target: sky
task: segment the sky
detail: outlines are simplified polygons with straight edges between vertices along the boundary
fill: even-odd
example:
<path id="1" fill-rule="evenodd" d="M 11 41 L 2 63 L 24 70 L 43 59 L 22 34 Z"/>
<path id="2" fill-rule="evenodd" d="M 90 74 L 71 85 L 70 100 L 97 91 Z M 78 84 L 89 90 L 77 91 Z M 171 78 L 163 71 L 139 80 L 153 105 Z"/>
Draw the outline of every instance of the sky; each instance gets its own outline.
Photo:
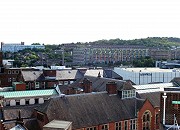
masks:
<path id="1" fill-rule="evenodd" d="M 55 44 L 83 42 L 87 42 L 99 40 L 104 39 L 113 39 L 117 38 L 126 40 L 131 39 L 136 39 L 150 37 L 180 37 L 180 0 L 28 0 L 1 0 L 0 7 L 0 42 L 9 43 L 16 43 L 25 42 L 25 44 L 39 43 L 50 44 Z"/>

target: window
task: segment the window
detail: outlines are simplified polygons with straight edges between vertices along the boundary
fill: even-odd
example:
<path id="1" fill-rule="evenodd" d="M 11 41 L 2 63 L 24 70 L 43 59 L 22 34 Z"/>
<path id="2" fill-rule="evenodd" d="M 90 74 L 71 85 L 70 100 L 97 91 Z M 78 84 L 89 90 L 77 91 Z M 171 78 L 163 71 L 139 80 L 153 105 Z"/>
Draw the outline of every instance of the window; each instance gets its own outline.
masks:
<path id="1" fill-rule="evenodd" d="M 16 101 L 16 105 L 20 105 L 20 101 Z"/>
<path id="2" fill-rule="evenodd" d="M 44 87 L 45 89 L 45 82 L 43 82 L 41 84 L 43 89 Z"/>
<path id="3" fill-rule="evenodd" d="M 11 82 L 11 78 L 8 78 L 8 82 Z"/>
<path id="4" fill-rule="evenodd" d="M 68 85 L 68 81 L 64 81 L 64 85 Z"/>
<path id="5" fill-rule="evenodd" d="M 28 105 L 29 105 L 29 100 L 25 100 L 25 104 Z"/>
<path id="6" fill-rule="evenodd" d="M 35 88 L 39 88 L 39 82 L 35 82 Z"/>
<path id="7" fill-rule="evenodd" d="M 16 78 L 13 78 L 13 82 L 17 81 L 16 80 Z"/>
<path id="8" fill-rule="evenodd" d="M 151 113 L 148 111 L 146 111 L 143 115 L 143 119 L 142 117 L 143 121 L 143 130 L 150 130 L 151 118 Z"/>
<path id="9" fill-rule="evenodd" d="M 96 129 L 95 125 L 94 127 L 89 127 L 85 129 L 87 130 L 96 130 Z"/>
<path id="10" fill-rule="evenodd" d="M 14 74 L 15 73 L 13 69 L 12 74 Z"/>
<path id="11" fill-rule="evenodd" d="M 28 91 L 29 87 L 29 86 L 26 82 L 26 88 Z"/>
<path id="12" fill-rule="evenodd" d="M 122 122 L 116 122 L 115 125 L 115 130 L 121 130 L 122 128 Z"/>
<path id="13" fill-rule="evenodd" d="M 106 124 L 102 125 L 102 130 L 109 130 L 108 125 L 109 124 Z"/>
<path id="14" fill-rule="evenodd" d="M 70 81 L 70 84 L 74 83 L 74 81 Z"/>
<path id="15" fill-rule="evenodd" d="M 59 85 L 63 85 L 63 82 L 61 81 L 59 81 Z"/>
<path id="16" fill-rule="evenodd" d="M 136 128 L 136 119 L 131 119 L 130 122 L 130 130 L 136 130 L 137 126 Z"/>
<path id="17" fill-rule="evenodd" d="M 156 120 L 155 118 L 156 122 L 156 125 L 159 125 L 159 115 L 160 114 L 156 113 Z"/>
<path id="18" fill-rule="evenodd" d="M 18 72 L 20 71 L 16 70 L 16 74 L 20 73 Z"/>
<path id="19" fill-rule="evenodd" d="M 6 106 L 10 106 L 10 101 L 6 101 Z"/>
<path id="20" fill-rule="evenodd" d="M 126 119 L 124 122 L 124 130 L 128 130 L 128 121 Z"/>
<path id="21" fill-rule="evenodd" d="M 122 93 L 122 98 L 131 98 L 136 96 L 135 91 L 136 90 L 124 90 Z"/>
<path id="22" fill-rule="evenodd" d="M 11 74 L 11 70 L 8 70 L 8 74 Z"/>
<path id="23" fill-rule="evenodd" d="M 35 99 L 35 104 L 39 104 L 39 99 Z"/>

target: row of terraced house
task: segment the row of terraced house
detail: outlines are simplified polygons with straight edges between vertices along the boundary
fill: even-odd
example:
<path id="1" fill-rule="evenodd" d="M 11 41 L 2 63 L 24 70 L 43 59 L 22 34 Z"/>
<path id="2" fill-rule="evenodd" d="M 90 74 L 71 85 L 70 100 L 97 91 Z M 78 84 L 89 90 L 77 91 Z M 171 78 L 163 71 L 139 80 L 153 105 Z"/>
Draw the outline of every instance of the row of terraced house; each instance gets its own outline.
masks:
<path id="1" fill-rule="evenodd" d="M 180 57 L 180 49 L 176 48 L 177 49 L 172 49 L 154 48 L 150 48 L 143 46 L 129 46 L 131 45 L 126 46 L 114 45 L 109 46 L 105 45 L 94 45 L 90 46 L 82 47 L 77 47 L 73 49 L 73 63 L 79 65 L 91 64 L 96 63 L 109 63 L 126 62 L 132 61 L 139 58 L 149 56 L 156 60 L 171 59 L 179 59 Z"/>

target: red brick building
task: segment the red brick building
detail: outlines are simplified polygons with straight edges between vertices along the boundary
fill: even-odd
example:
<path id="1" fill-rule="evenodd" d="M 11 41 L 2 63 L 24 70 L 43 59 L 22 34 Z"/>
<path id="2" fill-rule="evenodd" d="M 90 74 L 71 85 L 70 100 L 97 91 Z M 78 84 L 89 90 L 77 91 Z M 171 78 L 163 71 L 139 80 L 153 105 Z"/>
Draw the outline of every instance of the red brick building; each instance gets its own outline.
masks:
<path id="1" fill-rule="evenodd" d="M 161 94 L 160 107 L 161 111 L 160 112 L 160 120 L 161 124 L 162 124 L 167 127 L 177 126 L 175 125 L 180 124 L 180 113 L 179 115 L 180 111 L 180 88 L 166 88 Z M 165 111 L 165 115 L 164 113 Z"/>
<path id="2" fill-rule="evenodd" d="M 53 98 L 50 101 L 35 109 L 34 115 L 37 119 L 41 129 L 42 129 L 44 125 L 51 121 L 55 119 L 58 120 L 63 120 L 72 122 L 72 129 L 91 130 L 122 130 L 159 130 L 159 108 L 153 103 L 149 100 L 141 97 L 144 95 L 136 95 L 135 90 L 127 83 L 122 84 L 120 91 L 115 82 L 110 82 L 107 86 L 107 92 L 101 92 L 85 94 L 69 95 Z M 159 94 L 155 94 L 154 97 L 157 96 L 159 97 Z"/>

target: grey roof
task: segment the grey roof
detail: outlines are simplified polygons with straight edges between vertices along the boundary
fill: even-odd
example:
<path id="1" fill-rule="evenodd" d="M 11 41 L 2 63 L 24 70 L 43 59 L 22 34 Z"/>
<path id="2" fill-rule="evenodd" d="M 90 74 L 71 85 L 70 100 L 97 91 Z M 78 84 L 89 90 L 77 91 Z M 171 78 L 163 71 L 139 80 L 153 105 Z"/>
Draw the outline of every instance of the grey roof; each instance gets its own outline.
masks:
<path id="1" fill-rule="evenodd" d="M 87 76 L 92 76 L 97 77 L 100 72 L 101 77 L 103 77 L 103 69 L 90 69 L 86 71 L 84 75 Z"/>
<path id="2" fill-rule="evenodd" d="M 148 93 L 141 93 L 136 96 L 143 99 L 148 99 L 154 107 L 160 107 L 160 92 L 150 92 Z"/>
<path id="3" fill-rule="evenodd" d="M 62 71 L 58 70 L 60 71 L 56 71 L 56 80 L 60 80 L 73 79 L 78 79 L 83 77 L 83 74 L 81 73 L 77 70 L 60 70 Z"/>
<path id="4" fill-rule="evenodd" d="M 59 80 L 63 80 L 74 79 L 78 79 L 83 77 L 83 74 L 81 73 L 77 70 L 57 70 L 56 73 L 56 78 L 54 79 Z M 38 80 L 36 81 L 45 80 L 45 76 L 43 72 L 44 71 L 21 71 L 22 75 L 22 76 L 24 79 L 24 81 L 33 81 Z"/>
<path id="5" fill-rule="evenodd" d="M 21 71 L 22 75 L 24 79 L 24 81 L 31 81 L 40 80 L 44 79 L 43 71 Z"/>
<path id="6" fill-rule="evenodd" d="M 37 105 L 31 105 L 17 106 L 7 106 L 3 107 L 3 111 L 4 119 L 7 120 L 13 120 L 17 119 L 19 112 L 20 110 L 21 114 L 21 117 L 24 118 L 30 118 L 32 115 L 34 108 L 40 106 L 40 104 L 35 104 Z"/>
<path id="7" fill-rule="evenodd" d="M 104 69 L 104 74 L 103 72 L 104 77 L 109 78 L 117 79 L 121 79 L 122 81 L 123 78 L 115 72 L 113 70 L 109 69 Z"/>
<path id="8" fill-rule="evenodd" d="M 106 91 L 106 84 L 109 82 L 113 82 L 117 83 L 117 89 L 120 90 L 124 89 L 125 90 L 135 89 L 136 88 L 132 87 L 132 83 L 130 81 L 126 81 L 115 79 L 107 78 L 99 77 L 89 76 L 85 76 L 82 78 L 77 80 L 73 83 L 69 85 L 63 85 L 59 86 L 59 88 L 63 94 L 63 91 L 67 90 L 69 87 L 72 88 L 79 88 L 81 87 L 80 83 L 82 83 L 85 78 L 86 78 L 92 82 L 92 91 L 95 92 L 99 92 Z"/>
<path id="9" fill-rule="evenodd" d="M 99 93 L 82 94 L 72 95 L 61 97 L 52 98 L 49 102 L 47 102 L 40 107 L 36 108 L 39 112 L 45 113 L 47 116 L 49 121 L 56 120 L 63 120 L 72 122 L 73 126 L 73 129 L 94 126 L 101 124 L 105 124 L 109 122 L 115 121 L 119 121 L 129 119 L 134 119 L 135 117 L 135 105 L 136 102 L 138 107 L 143 106 L 144 100 L 139 100 L 134 98 L 128 99 L 121 99 L 119 95 L 109 95 L 105 92 L 97 92 Z M 137 102 L 134 100 L 138 100 Z"/>
<path id="10" fill-rule="evenodd" d="M 170 81 L 170 82 L 174 83 L 176 86 L 180 86 L 180 77 L 176 77 L 174 78 Z"/>

